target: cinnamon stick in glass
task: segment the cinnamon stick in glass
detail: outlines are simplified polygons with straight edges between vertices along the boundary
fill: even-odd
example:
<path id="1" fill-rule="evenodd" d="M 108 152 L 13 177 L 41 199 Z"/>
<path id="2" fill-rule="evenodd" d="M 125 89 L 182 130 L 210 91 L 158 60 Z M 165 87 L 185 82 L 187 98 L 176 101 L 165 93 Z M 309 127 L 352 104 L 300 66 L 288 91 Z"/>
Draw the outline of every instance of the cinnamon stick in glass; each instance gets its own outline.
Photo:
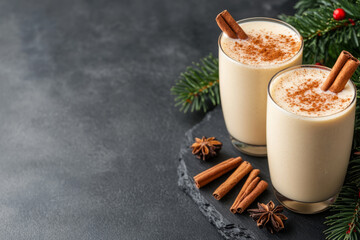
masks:
<path id="1" fill-rule="evenodd" d="M 231 38 L 237 39 L 236 38 L 242 39 L 246 39 L 249 37 L 248 36 L 234 19 L 227 10 L 225 10 L 216 16 L 216 21 L 221 30 L 225 33 Z"/>
<path id="2" fill-rule="evenodd" d="M 323 91 L 327 91 L 331 86 L 335 80 L 340 71 L 345 64 L 349 58 L 349 55 L 350 53 L 346 51 L 342 51 L 339 56 L 332 69 L 327 78 L 321 87 L 321 88 Z"/>
<path id="3" fill-rule="evenodd" d="M 321 87 L 322 91 L 326 91 L 328 90 L 335 93 L 341 92 L 344 88 L 349 79 L 350 79 L 360 64 L 360 62 L 357 58 L 353 57 L 350 53 L 346 51 L 342 51 L 339 56 L 330 73 L 325 81 Z"/>
<path id="4" fill-rule="evenodd" d="M 336 93 L 340 92 L 344 89 L 346 84 L 355 72 L 357 68 L 360 64 L 360 62 L 358 59 L 354 58 L 350 58 L 345 64 L 342 68 L 335 80 L 334 82 L 329 89 L 329 91 Z"/>

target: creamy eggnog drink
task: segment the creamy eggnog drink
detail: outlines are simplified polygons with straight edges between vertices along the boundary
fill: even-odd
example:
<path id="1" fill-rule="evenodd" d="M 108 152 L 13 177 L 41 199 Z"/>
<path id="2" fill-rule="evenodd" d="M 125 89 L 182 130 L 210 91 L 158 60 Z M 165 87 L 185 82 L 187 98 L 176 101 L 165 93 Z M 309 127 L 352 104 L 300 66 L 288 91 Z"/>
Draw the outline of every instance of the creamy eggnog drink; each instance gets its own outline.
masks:
<path id="1" fill-rule="evenodd" d="M 299 33 L 291 26 L 279 20 L 267 18 L 249 18 L 237 22 L 248 36 L 248 39 L 233 39 L 223 32 L 219 38 L 219 72 L 221 103 L 224 117 L 227 129 L 231 137 L 233 145 L 241 151 L 251 155 L 260 156 L 266 156 L 266 103 L 267 99 L 266 95 L 268 82 L 274 74 L 281 70 L 291 66 L 302 64 L 302 39 Z"/>
<path id="2" fill-rule="evenodd" d="M 345 87 L 342 91 L 335 93 L 321 90 L 321 87 L 328 76 L 331 69 L 325 67 L 310 65 L 303 65 L 284 70 L 273 77 L 268 88 L 267 113 L 267 141 L 268 161 L 271 179 L 277 199 L 289 209 L 300 213 L 315 213 L 325 209 L 334 202 L 343 184 L 350 156 L 354 129 L 356 90 L 354 84 L 350 81 L 344 83 Z"/>

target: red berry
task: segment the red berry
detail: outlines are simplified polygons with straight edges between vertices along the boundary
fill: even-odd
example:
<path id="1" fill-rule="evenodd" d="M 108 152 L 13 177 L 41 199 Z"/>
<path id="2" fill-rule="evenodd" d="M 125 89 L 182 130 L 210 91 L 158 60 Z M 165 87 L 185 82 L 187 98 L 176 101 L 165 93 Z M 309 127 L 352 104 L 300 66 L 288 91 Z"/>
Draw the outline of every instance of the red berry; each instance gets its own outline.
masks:
<path id="1" fill-rule="evenodd" d="M 333 18 L 336 20 L 342 20 L 344 19 L 346 14 L 344 10 L 340 8 L 336 9 L 335 9 L 333 13 Z"/>
<path id="2" fill-rule="evenodd" d="M 322 65 L 322 64 L 318 62 L 316 62 L 315 65 L 323 66 Z"/>

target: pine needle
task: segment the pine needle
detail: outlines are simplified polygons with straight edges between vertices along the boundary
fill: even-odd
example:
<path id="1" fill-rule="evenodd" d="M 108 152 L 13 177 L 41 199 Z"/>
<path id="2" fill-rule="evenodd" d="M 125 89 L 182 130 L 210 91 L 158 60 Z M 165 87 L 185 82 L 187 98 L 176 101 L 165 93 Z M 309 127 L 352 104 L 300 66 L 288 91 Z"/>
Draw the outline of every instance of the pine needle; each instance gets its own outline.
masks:
<path id="1" fill-rule="evenodd" d="M 188 67 L 185 72 L 181 74 L 179 79 L 175 85 L 171 89 L 172 94 L 176 95 L 175 100 L 175 106 L 180 106 L 180 111 L 184 111 L 186 113 L 190 108 L 191 112 L 196 111 L 202 110 L 205 112 L 212 106 L 220 104 L 219 82 L 218 71 L 218 60 L 210 54 L 210 55 L 200 60 L 200 63 L 193 63 L 193 66 Z"/>

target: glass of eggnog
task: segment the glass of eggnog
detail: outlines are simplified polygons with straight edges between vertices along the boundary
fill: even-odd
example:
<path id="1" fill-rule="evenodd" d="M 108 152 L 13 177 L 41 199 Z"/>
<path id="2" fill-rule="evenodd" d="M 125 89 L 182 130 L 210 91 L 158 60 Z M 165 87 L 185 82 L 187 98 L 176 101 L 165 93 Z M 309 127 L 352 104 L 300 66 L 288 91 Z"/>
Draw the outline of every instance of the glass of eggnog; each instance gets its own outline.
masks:
<path id="1" fill-rule="evenodd" d="M 335 201 L 344 181 L 351 152 L 353 136 L 356 104 L 356 88 L 352 82 L 348 81 L 342 91 L 338 93 L 321 90 L 321 86 L 329 75 L 331 69 L 322 66 L 312 65 L 303 65 L 286 69 L 276 74 L 271 80 L 268 86 L 267 113 L 267 146 L 270 175 L 276 197 L 287 208 L 298 213 L 311 214 L 325 210 Z"/>
<path id="2" fill-rule="evenodd" d="M 261 17 L 242 19 L 237 22 L 249 37 L 246 39 L 237 39 L 231 38 L 224 33 L 220 34 L 218 42 L 219 54 L 219 70 L 220 92 L 222 108 L 225 123 L 233 145 L 239 150 L 247 154 L 255 156 L 266 156 L 267 152 L 266 145 L 266 106 L 267 98 L 266 94 L 269 81 L 274 74 L 285 68 L 302 64 L 303 41 L 298 31 L 290 25 L 282 21 L 274 19 Z"/>

